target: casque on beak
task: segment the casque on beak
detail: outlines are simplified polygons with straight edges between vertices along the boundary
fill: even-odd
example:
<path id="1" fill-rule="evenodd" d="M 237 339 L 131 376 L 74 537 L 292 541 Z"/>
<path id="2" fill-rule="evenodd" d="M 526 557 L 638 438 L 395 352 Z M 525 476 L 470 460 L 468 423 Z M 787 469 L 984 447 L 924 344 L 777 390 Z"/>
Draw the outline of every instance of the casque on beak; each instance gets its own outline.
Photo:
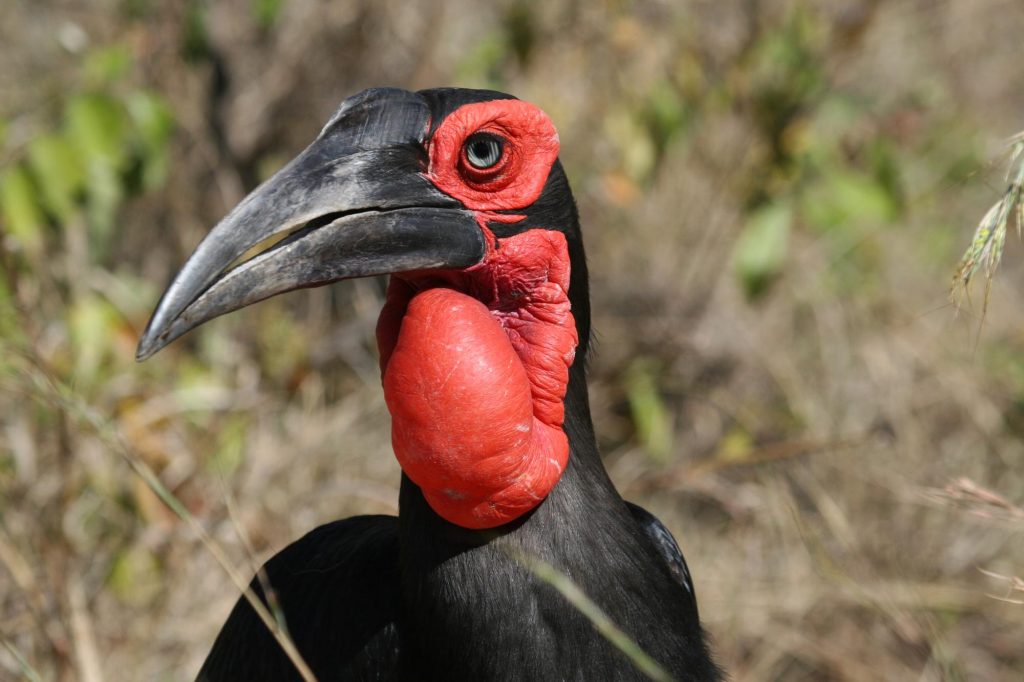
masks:
<path id="1" fill-rule="evenodd" d="M 139 343 L 136 358 L 143 361 L 186 332 L 215 317 L 289 290 L 322 285 L 343 279 L 438 268 L 462 269 L 480 262 L 486 254 L 485 239 L 473 213 L 435 187 L 424 175 L 427 159 L 423 144 L 431 119 L 425 102 L 417 94 L 397 89 L 375 89 L 346 101 L 312 144 L 275 175 L 252 192 L 217 225 L 198 246 L 161 299 Z M 242 257 L 262 244 L 272 244 L 246 260 Z"/>

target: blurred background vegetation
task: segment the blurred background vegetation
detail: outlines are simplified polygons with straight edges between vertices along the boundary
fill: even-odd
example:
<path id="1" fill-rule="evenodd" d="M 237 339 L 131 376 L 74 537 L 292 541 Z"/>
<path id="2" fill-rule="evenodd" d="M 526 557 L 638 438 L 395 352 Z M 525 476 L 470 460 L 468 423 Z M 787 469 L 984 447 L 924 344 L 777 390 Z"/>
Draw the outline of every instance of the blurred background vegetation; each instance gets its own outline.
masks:
<path id="1" fill-rule="evenodd" d="M 382 296 L 380 282 L 362 281 L 288 295 L 216 321 L 141 366 L 133 363 L 134 345 L 162 288 L 204 233 L 248 191 L 308 143 L 344 96 L 374 85 L 492 87 L 540 104 L 561 128 L 562 155 L 579 201 L 591 265 L 597 344 L 591 382 L 599 438 L 611 473 L 626 497 L 646 504 L 672 528 L 688 557 L 719 658 L 735 680 L 1024 680 L 1024 478 L 1024 274 L 1014 238 L 981 320 L 982 286 L 957 310 L 947 302 L 948 282 L 977 222 L 1005 190 L 1006 141 L 1024 125 L 1024 6 L 1016 0 L 548 0 L 409 2 L 400 0 L 5 0 L 0 6 L 0 633 L 0 679 L 191 680 L 237 592 L 193 535 L 132 472 L 128 459 L 148 464 L 245 570 L 318 524 L 350 514 L 396 512 L 398 469 L 390 450 L 372 332 Z"/>

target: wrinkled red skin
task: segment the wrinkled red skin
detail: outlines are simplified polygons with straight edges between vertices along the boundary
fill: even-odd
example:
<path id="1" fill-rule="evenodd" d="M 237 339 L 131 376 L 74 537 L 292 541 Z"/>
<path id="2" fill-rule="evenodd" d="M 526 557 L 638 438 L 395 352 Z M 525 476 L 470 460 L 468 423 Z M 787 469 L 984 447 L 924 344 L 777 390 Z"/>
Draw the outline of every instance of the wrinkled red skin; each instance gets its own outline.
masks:
<path id="1" fill-rule="evenodd" d="M 385 397 L 392 416 L 392 445 L 404 472 L 421 488 L 429 505 L 444 519 L 466 528 L 491 528 L 508 523 L 538 505 L 558 481 L 568 460 L 568 442 L 562 427 L 568 374 L 578 340 L 568 298 L 569 262 L 564 235 L 537 228 L 502 240 L 500 249 L 491 251 L 484 263 L 465 272 L 426 273 L 392 279 L 378 325 Z"/>
<path id="2" fill-rule="evenodd" d="M 420 487 L 429 505 L 444 519 L 469 529 L 491 528 L 510 522 L 538 505 L 557 483 L 568 461 L 569 445 L 562 427 L 568 374 L 578 340 L 568 297 L 569 257 L 564 234 L 537 228 L 497 241 L 486 225 L 490 222 L 517 222 L 525 217 L 496 211 L 524 209 L 538 200 L 559 150 L 558 134 L 549 118 L 539 108 L 516 99 L 467 104 L 449 115 L 434 132 L 428 150 L 430 161 L 425 177 L 475 212 L 489 248 L 483 263 L 461 272 L 425 272 L 393 276 L 377 328 L 385 397 L 392 419 L 392 445 L 403 471 Z M 503 158 L 490 169 L 475 169 L 465 157 L 464 142 L 472 134 L 484 130 L 505 139 Z"/>
<path id="3" fill-rule="evenodd" d="M 440 189 L 459 200 L 468 208 L 480 212 L 521 209 L 530 205 L 540 196 L 552 165 L 558 156 L 559 138 L 554 125 L 545 113 L 534 105 L 517 100 L 497 100 L 465 105 L 450 114 L 435 131 L 429 144 L 430 165 L 426 176 Z M 474 168 L 464 157 L 463 141 L 475 132 L 491 132 L 506 140 L 504 156 L 494 167 L 484 170 Z M 513 221 L 522 216 L 502 216 Z"/>

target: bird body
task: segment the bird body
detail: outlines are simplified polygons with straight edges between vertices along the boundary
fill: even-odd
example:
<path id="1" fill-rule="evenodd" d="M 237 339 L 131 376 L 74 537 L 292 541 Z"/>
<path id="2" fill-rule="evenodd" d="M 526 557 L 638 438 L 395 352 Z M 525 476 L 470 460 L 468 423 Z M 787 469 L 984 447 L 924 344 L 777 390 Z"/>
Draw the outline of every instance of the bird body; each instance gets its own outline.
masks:
<path id="1" fill-rule="evenodd" d="M 392 443 L 403 470 L 398 517 L 361 516 L 321 526 L 269 560 L 265 572 L 298 650 L 320 680 L 541 680 L 646 679 L 634 663 L 528 564 L 535 558 L 566 576 L 673 679 L 699 681 L 720 679 L 706 645 L 687 568 L 670 532 L 647 511 L 621 500 L 600 461 L 588 404 L 585 361 L 591 327 L 586 268 L 576 208 L 558 155 L 558 136 L 548 117 L 534 106 L 495 92 L 451 89 L 410 92 L 378 88 L 348 99 L 308 149 L 233 210 L 198 248 L 163 298 L 139 346 L 141 359 L 208 319 L 283 291 L 359 276 L 392 274 L 377 332 L 385 397 L 392 419 Z M 246 600 L 238 601 L 199 674 L 200 681 L 299 679 L 298 673 Z M 249 248 L 273 235 L 286 235 L 276 245 L 232 268 Z"/>

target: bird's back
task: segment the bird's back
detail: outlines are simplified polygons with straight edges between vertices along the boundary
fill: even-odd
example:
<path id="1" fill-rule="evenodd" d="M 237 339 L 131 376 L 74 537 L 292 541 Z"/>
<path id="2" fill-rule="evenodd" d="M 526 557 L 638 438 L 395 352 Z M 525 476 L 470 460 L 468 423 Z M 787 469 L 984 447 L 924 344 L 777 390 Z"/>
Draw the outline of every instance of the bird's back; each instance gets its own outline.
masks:
<path id="1" fill-rule="evenodd" d="M 337 680 L 383 681 L 397 679 L 399 594 L 397 518 L 388 516 L 359 516 L 320 526 L 280 552 L 265 565 L 266 578 L 283 613 L 287 628 L 300 653 L 320 681 Z M 198 676 L 198 682 L 220 682 L 230 680 L 301 680 L 297 670 L 244 598 L 237 603 L 216 640 Z M 253 580 L 253 589 L 266 601 L 258 578 Z"/>

